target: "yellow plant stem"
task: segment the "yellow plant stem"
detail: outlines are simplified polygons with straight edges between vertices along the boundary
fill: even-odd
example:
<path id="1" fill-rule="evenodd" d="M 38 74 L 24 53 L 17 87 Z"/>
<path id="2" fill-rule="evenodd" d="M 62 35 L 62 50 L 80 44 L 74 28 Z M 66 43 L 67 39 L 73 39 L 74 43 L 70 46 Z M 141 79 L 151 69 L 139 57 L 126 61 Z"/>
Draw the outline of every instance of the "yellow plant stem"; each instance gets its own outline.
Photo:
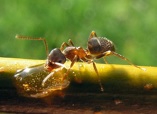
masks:
<path id="1" fill-rule="evenodd" d="M 146 71 L 144 71 L 131 65 L 124 65 L 104 64 L 96 64 L 96 66 L 98 70 L 100 77 L 102 85 L 103 83 L 104 91 L 107 92 L 122 92 L 127 93 L 125 92 L 144 93 L 142 92 L 149 93 L 157 93 L 157 68 L 155 67 L 141 66 L 141 67 L 146 69 Z M 69 91 L 73 92 L 73 91 L 77 92 L 82 91 L 87 91 L 91 92 L 95 91 L 100 92 L 100 89 L 98 80 L 98 76 L 97 76 L 92 64 L 90 64 L 82 62 L 79 62 L 75 63 L 70 72 L 68 75 L 70 78 L 71 83 L 68 88 L 69 88 Z M 29 59 L 9 58 L 2 58 L 1 56 L 0 61 L 0 87 L 3 88 L 12 88 L 13 86 L 12 79 L 16 71 L 27 67 L 36 65 L 41 64 L 45 62 L 45 60 L 33 60 Z M 66 62 L 65 66 L 69 66 L 71 62 Z"/>

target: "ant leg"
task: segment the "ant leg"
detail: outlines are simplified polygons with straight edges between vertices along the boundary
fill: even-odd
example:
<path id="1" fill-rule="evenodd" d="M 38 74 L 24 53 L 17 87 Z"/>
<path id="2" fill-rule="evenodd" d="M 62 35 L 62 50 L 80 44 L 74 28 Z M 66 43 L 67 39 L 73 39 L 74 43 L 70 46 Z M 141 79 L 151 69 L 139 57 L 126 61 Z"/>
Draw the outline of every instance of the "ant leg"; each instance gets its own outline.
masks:
<path id="1" fill-rule="evenodd" d="M 68 43 L 64 42 L 62 44 L 60 48 L 61 51 L 63 51 L 64 50 L 64 47 L 68 47 L 68 46 L 74 46 L 74 45 L 71 39 L 68 40 Z M 68 44 L 69 43 L 69 44 Z"/>
<path id="2" fill-rule="evenodd" d="M 15 38 L 25 40 L 39 40 L 43 41 L 45 48 L 47 56 L 48 56 L 49 52 L 48 50 L 48 46 L 45 38 L 34 38 L 25 36 L 17 35 L 16 34 Z"/>
<path id="3" fill-rule="evenodd" d="M 92 60 L 90 61 L 93 63 L 93 67 L 98 77 L 98 81 L 102 92 L 104 91 L 104 89 L 101 82 L 100 76 L 97 69 L 95 62 Z"/>
<path id="4" fill-rule="evenodd" d="M 65 50 L 64 49 L 64 47 L 68 47 L 70 45 L 65 42 L 63 42 L 60 48 L 61 51 Z"/>
<path id="5" fill-rule="evenodd" d="M 95 31 L 92 31 L 90 34 L 89 39 L 95 37 L 97 37 L 97 35 Z"/>
<path id="6" fill-rule="evenodd" d="M 45 80 L 43 80 L 41 85 L 44 86 L 46 81 L 51 77 L 53 76 L 56 71 L 55 71 L 53 72 L 52 72 L 43 79 Z"/>
<path id="7" fill-rule="evenodd" d="M 74 46 L 74 44 L 70 38 L 68 41 L 68 43 L 72 46 Z"/>
<path id="8" fill-rule="evenodd" d="M 108 63 L 105 56 L 104 55 L 104 60 L 107 65 Z"/>
<path id="9" fill-rule="evenodd" d="M 42 82 L 42 86 L 44 86 L 46 81 L 51 77 L 55 74 L 54 73 L 58 71 L 59 69 L 59 68 L 55 70 L 53 71 L 55 72 L 52 72 L 48 75 L 46 76 Z M 63 80 L 67 77 L 70 70 L 74 64 L 77 60 L 77 56 L 75 56 L 71 64 L 69 69 L 67 71 L 63 78 L 62 77 Z M 57 63 L 59 62 L 54 62 L 52 63 L 61 67 L 63 67 L 67 69 L 64 65 L 65 64 Z"/>
<path id="10" fill-rule="evenodd" d="M 77 60 L 78 58 L 76 54 L 70 65 L 70 68 L 69 68 L 64 76 L 63 80 L 67 77 L 70 71 L 70 70 L 74 64 Z"/>
<path id="11" fill-rule="evenodd" d="M 78 57 L 79 56 L 75 55 L 73 60 L 72 61 L 71 66 L 70 64 L 70 68 L 73 66 L 76 61 L 77 61 Z"/>
<path id="12" fill-rule="evenodd" d="M 123 60 L 127 61 L 127 62 L 135 67 L 140 69 L 144 71 L 147 69 L 142 68 L 138 66 L 137 66 L 130 61 L 130 60 L 123 56 L 113 51 L 107 51 L 102 54 L 96 57 L 97 58 L 98 57 L 99 58 L 103 56 L 107 56 L 112 55 L 116 56 L 122 59 Z"/>
<path id="13" fill-rule="evenodd" d="M 59 68 L 55 70 L 53 71 L 55 72 L 52 72 L 48 75 L 46 76 L 42 82 L 42 86 L 44 86 L 46 81 L 51 77 L 55 74 L 54 73 L 58 71 L 59 69 Z M 67 67 L 63 66 L 65 65 L 57 62 L 53 62 L 53 64 L 58 65 L 58 66 L 66 68 Z"/>
<path id="14" fill-rule="evenodd" d="M 123 56 L 115 52 L 110 51 L 112 52 L 110 53 L 126 61 L 130 64 L 137 68 L 138 68 L 145 71 L 147 69 L 143 68 L 142 68 L 132 63 L 130 60 Z"/>

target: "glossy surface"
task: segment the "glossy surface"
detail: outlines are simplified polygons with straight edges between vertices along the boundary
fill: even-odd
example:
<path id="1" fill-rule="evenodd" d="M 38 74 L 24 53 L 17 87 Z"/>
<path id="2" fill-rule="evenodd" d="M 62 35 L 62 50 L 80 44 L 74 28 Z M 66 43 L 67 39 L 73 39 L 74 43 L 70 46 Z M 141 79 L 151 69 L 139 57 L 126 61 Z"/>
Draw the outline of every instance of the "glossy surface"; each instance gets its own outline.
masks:
<path id="1" fill-rule="evenodd" d="M 68 79 L 64 79 L 63 81 L 64 74 L 66 70 L 66 69 L 61 67 L 56 70 L 51 72 L 47 71 L 44 67 L 44 64 L 40 64 L 42 65 L 38 65 L 26 68 L 22 70 L 18 70 L 14 76 L 14 80 L 16 87 L 18 91 L 22 96 L 33 97 L 38 98 L 47 96 L 51 94 L 55 91 L 57 90 L 61 90 L 67 87 L 69 84 L 70 83 Z M 46 76 L 50 74 L 50 73 L 52 74 L 51 78 L 49 78 L 45 83 L 43 87 L 42 83 L 43 81 Z"/>

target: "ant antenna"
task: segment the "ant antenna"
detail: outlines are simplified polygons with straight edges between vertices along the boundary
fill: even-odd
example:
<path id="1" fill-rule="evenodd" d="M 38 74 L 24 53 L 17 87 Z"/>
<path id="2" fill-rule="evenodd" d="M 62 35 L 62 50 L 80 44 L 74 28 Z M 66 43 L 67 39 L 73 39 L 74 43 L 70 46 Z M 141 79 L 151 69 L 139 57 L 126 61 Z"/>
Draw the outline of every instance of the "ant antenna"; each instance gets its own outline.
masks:
<path id="1" fill-rule="evenodd" d="M 45 38 L 40 38 L 42 37 L 38 38 L 34 38 L 25 36 L 17 35 L 16 34 L 15 38 L 25 40 L 39 40 L 43 41 L 45 48 L 47 57 L 49 53 L 48 49 L 48 45 Z"/>

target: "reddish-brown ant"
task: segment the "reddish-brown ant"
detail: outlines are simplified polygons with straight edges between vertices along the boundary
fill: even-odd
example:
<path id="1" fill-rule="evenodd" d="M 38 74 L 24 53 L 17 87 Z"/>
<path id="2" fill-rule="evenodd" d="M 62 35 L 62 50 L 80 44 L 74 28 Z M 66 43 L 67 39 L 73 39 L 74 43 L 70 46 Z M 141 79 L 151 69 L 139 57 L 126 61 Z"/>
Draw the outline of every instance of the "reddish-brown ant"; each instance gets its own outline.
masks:
<path id="1" fill-rule="evenodd" d="M 60 49 L 58 48 L 53 49 L 48 55 L 47 58 L 45 65 L 45 69 L 52 73 L 50 73 L 44 78 L 42 82 L 42 86 L 44 86 L 46 82 L 49 78 L 53 76 L 54 72 L 56 72 L 60 66 L 61 67 L 67 68 L 63 65 L 66 61 L 66 59 L 69 59 L 71 62 L 70 67 L 63 78 L 63 80 L 65 79 L 75 62 L 80 61 L 88 62 L 93 64 L 93 67 L 98 77 L 99 84 L 101 88 L 101 91 L 104 91 L 101 81 L 94 59 L 98 59 L 102 57 L 104 57 L 105 62 L 107 63 L 105 59 L 105 56 L 114 55 L 126 61 L 130 64 L 140 69 L 145 70 L 135 65 L 126 58 L 123 56 L 115 52 L 115 48 L 113 43 L 109 40 L 106 38 L 101 37 L 97 37 L 96 33 L 93 31 L 92 31 L 89 37 L 88 42 L 88 48 L 86 49 L 81 48 L 83 47 L 75 47 L 72 41 L 70 39 L 67 44 L 65 41 L 61 46 Z M 37 39 L 21 36 L 17 36 L 15 37 L 21 39 L 38 40 L 42 40 L 44 43 L 46 47 L 46 51 L 48 54 L 48 50 L 46 40 L 43 38 L 35 38 Z M 60 84 L 61 88 L 60 86 L 61 89 L 68 86 L 70 84 L 67 82 L 66 86 L 62 87 L 62 84 Z M 32 71 L 36 68 L 34 66 Z M 27 73 L 31 73 L 31 69 L 30 71 Z M 42 94 L 41 95 L 42 97 Z"/>
<path id="2" fill-rule="evenodd" d="M 98 80 L 101 88 L 101 91 L 103 91 L 103 87 L 101 83 L 100 77 L 99 76 L 98 71 L 92 57 L 89 54 L 88 50 L 84 49 L 81 47 L 75 47 L 72 41 L 71 40 L 70 38 L 67 44 L 65 41 L 61 46 L 60 49 L 56 48 L 52 50 L 51 51 L 48 56 L 45 64 L 45 68 L 52 73 L 50 73 L 50 74 L 46 76 L 42 82 L 42 86 L 44 86 L 45 82 L 52 76 L 53 76 L 53 75 L 55 71 L 56 68 L 57 71 L 57 68 L 61 67 L 65 67 L 64 64 L 66 62 L 66 58 L 70 60 L 71 62 L 70 67 L 63 78 L 63 81 L 68 74 L 71 68 L 74 64 L 75 62 L 80 61 L 84 61 L 89 63 L 93 63 L 93 65 L 94 69 L 98 76 Z M 43 38 L 33 38 L 21 36 L 16 35 L 18 36 L 15 37 L 20 39 L 35 40 L 42 40 L 44 43 L 46 47 L 46 51 L 48 54 L 48 50 L 46 40 Z M 53 72 L 50 71 L 54 70 Z"/>
<path id="3" fill-rule="evenodd" d="M 70 40 L 69 39 L 69 44 L 64 42 L 61 46 L 60 51 L 59 48 L 57 54 L 59 55 L 54 58 L 59 58 L 60 62 L 58 60 L 57 62 L 62 63 L 66 62 L 65 61 L 65 58 L 69 59 L 71 62 L 70 68 L 69 69 L 73 66 L 76 61 L 82 61 L 90 63 L 93 63 L 93 67 L 98 77 L 99 85 L 100 83 L 101 91 L 103 91 L 104 90 L 102 85 L 101 82 L 100 78 L 96 65 L 94 61 L 94 59 L 99 59 L 99 58 L 111 55 L 114 55 L 122 59 L 127 61 L 130 64 L 140 69 L 144 70 L 144 69 L 133 64 L 133 63 L 123 56 L 115 52 L 115 48 L 113 42 L 109 40 L 106 38 L 101 37 L 97 37 L 97 36 L 95 32 L 96 31 L 92 31 L 89 37 L 88 42 L 88 49 L 84 49 L 81 47 L 75 47 L 72 41 Z M 55 50 L 52 50 L 48 57 L 47 63 L 48 67 L 52 68 L 54 68 L 49 65 L 52 64 L 54 63 L 52 62 L 56 62 L 54 59 L 53 59 L 55 54 L 53 54 L 53 51 Z M 47 76 L 43 82 L 44 84 L 45 82 L 50 76 L 48 78 Z M 107 63 L 107 62 L 104 57 L 105 62 Z M 67 73 L 66 76 L 68 73 L 67 71 Z M 61 56 L 62 54 L 62 58 Z M 63 60 L 64 62 L 62 62 Z"/>
<path id="4" fill-rule="evenodd" d="M 102 85 L 101 82 L 98 71 L 96 67 L 95 63 L 92 58 L 89 54 L 88 50 L 84 49 L 81 47 L 75 47 L 72 41 L 69 38 L 69 44 L 65 42 L 62 44 L 60 49 L 54 50 L 51 51 L 48 57 L 46 65 L 47 69 L 55 68 L 54 67 L 54 66 L 53 62 L 64 63 L 66 58 L 70 60 L 71 62 L 70 67 L 65 75 L 66 76 L 67 76 L 70 70 L 74 64 L 74 63 L 78 61 L 82 61 L 90 63 L 93 63 L 93 67 L 98 77 L 99 85 L 100 83 L 101 91 L 103 91 L 104 90 Z M 45 83 L 47 79 L 48 79 L 53 75 L 49 75 L 44 79 L 42 84 L 44 85 L 44 83 Z M 58 66 L 54 65 L 57 67 L 60 67 Z M 57 54 L 54 54 L 55 53 Z"/>

